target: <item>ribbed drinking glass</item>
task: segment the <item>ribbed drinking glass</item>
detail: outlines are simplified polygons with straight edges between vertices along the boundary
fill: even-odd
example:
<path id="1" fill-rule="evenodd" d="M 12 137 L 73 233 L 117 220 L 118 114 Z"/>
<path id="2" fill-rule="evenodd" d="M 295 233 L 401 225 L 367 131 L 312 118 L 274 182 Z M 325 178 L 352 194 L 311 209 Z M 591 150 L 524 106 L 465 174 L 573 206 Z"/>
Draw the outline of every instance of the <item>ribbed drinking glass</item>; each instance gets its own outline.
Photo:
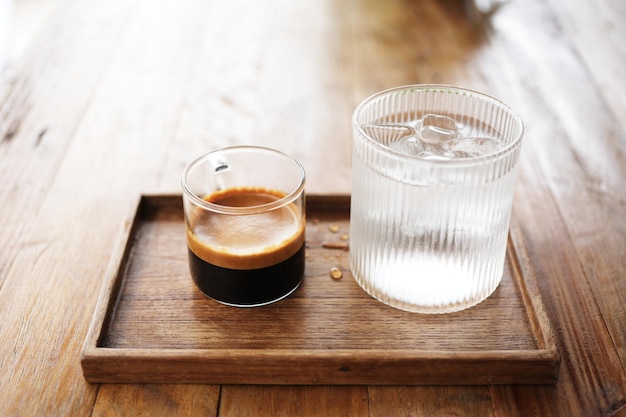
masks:
<path id="1" fill-rule="evenodd" d="M 353 118 L 353 142 L 350 250 L 350 266 L 357 283 L 372 296 L 391 306 L 415 312 L 436 313 L 459 311 L 483 301 L 498 287 L 502 277 L 523 127 L 520 117 L 504 103 L 488 95 L 462 88 L 438 85 L 412 85 L 386 90 L 368 98 L 356 108 Z"/>

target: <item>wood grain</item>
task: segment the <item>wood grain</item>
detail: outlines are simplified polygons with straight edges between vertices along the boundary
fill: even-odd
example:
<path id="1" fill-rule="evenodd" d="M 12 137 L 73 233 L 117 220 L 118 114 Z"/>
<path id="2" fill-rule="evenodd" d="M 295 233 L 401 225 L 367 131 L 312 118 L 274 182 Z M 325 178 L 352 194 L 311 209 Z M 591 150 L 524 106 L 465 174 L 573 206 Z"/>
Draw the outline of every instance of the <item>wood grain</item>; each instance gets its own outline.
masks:
<path id="1" fill-rule="evenodd" d="M 626 261 L 623 256 L 626 240 L 623 234 L 626 229 L 626 193 L 623 179 L 626 174 L 626 123 L 622 115 L 626 105 L 626 92 L 612 83 L 612 72 L 619 71 L 615 63 L 626 58 L 626 49 L 620 43 L 626 36 L 625 28 L 615 21 L 620 11 L 624 11 L 624 5 L 618 1 L 605 1 L 593 8 L 597 18 L 590 19 L 590 7 L 582 2 L 569 3 L 561 13 L 568 18 L 563 20 L 560 13 L 556 15 L 560 27 L 579 49 L 589 49 L 589 53 L 579 57 L 590 70 L 583 82 L 599 87 L 594 92 L 590 89 L 576 101 L 571 103 L 572 111 L 580 121 L 569 129 L 570 140 L 575 150 L 574 156 L 584 171 L 586 179 L 580 187 L 584 194 L 573 196 L 568 193 L 567 198 L 588 201 L 577 213 L 570 204 L 563 204 L 562 210 L 567 219 L 568 228 L 576 240 L 576 249 L 588 281 L 598 300 L 600 309 L 618 353 L 623 367 L 626 363 L 626 279 L 615 279 L 626 266 Z M 598 114 L 588 118 L 585 110 L 590 105 L 599 108 Z M 605 149 L 606 156 L 600 158 L 596 149 Z M 602 248 L 606 256 L 597 257 L 597 248 Z M 594 150 L 590 152 L 587 147 L 592 137 Z M 602 132 L 597 139 L 595 132 Z"/>
<path id="2" fill-rule="evenodd" d="M 2 155 L 0 197 L 2 202 L 0 252 L 0 333 L 0 395 L 3 415 L 82 415 L 90 413 L 98 389 L 76 378 L 75 372 L 80 370 L 76 358 L 80 348 L 80 339 L 86 334 L 83 320 L 89 320 L 89 300 L 96 300 L 99 285 L 84 278 L 98 272 L 97 256 L 84 258 L 75 241 L 85 234 L 78 229 L 68 232 L 67 224 L 79 224 L 89 217 L 90 206 L 74 199 L 75 205 L 68 205 L 65 198 L 55 198 L 78 186 L 72 177 L 67 177 L 68 151 L 75 142 L 74 133 L 81 121 L 76 115 L 82 114 L 95 89 L 104 64 L 115 47 L 108 36 L 117 33 L 123 25 L 127 8 L 114 2 L 105 4 L 69 3 L 59 18 L 46 27 L 41 37 L 50 43 L 25 65 L 11 94 L 20 99 L 9 105 L 6 120 L 12 129 L 8 138 L 5 134 L 0 145 Z M 106 230 L 91 229 L 95 233 L 107 234 Z M 67 261 L 57 264 L 56 260 L 65 257 Z M 71 259 L 86 259 L 78 264 Z M 86 243 L 82 248 L 95 248 Z M 62 186 L 63 177 L 69 182 Z M 66 175 L 61 173 L 64 164 Z M 78 32 L 69 31 L 73 26 Z"/>
<path id="3" fill-rule="evenodd" d="M 0 254 L 9 258 L 1 264 L 11 266 L 3 271 L 2 299 L 0 313 L 3 323 L 16 323 L 12 326 L 2 325 L 0 399 L 11 399 L 3 409 L 4 415 L 80 415 L 91 412 L 98 388 L 72 376 L 80 370 L 79 353 L 87 328 L 82 321 L 90 319 L 101 284 L 96 277 L 104 273 L 107 258 L 127 202 L 133 199 L 125 196 L 125 191 L 143 187 L 157 178 L 155 172 L 168 141 L 156 140 L 156 131 L 168 138 L 164 124 L 151 124 L 153 131 L 145 128 L 146 106 L 154 106 L 150 118 L 174 114 L 175 100 L 156 100 L 145 92 L 153 89 L 153 83 L 135 84 L 137 94 L 130 101 L 125 83 L 131 82 L 119 67 L 127 64 L 124 53 L 134 55 L 137 45 L 119 48 L 119 32 L 127 36 L 132 21 L 142 16 L 133 3 L 68 3 L 48 34 L 54 41 L 32 65 L 34 82 L 28 118 L 23 121 L 19 131 L 6 146 L 3 155 L 3 228 L 11 238 L 0 240 L 10 249 Z M 183 71 L 188 67 L 183 52 L 176 43 L 170 46 L 181 53 L 144 55 L 145 61 L 160 69 L 161 79 L 172 76 L 171 68 L 160 64 L 161 59 L 175 64 Z M 39 146 L 35 146 L 42 123 L 51 123 Z M 145 81 L 145 67 L 137 69 L 136 76 Z M 143 140 L 127 141 L 140 130 Z M 125 114 L 141 115 L 136 118 L 116 117 Z M 111 59 L 110 53 L 115 50 L 119 60 Z M 136 31 L 142 26 L 141 20 L 135 20 Z M 138 160 L 146 171 L 136 170 Z M 126 108 L 117 107 L 111 103 L 125 104 Z M 165 35 L 157 25 L 153 30 Z M 152 163 L 146 155 L 156 156 Z M 70 230 L 67 225 L 79 225 Z M 146 153 L 148 147 L 155 153 Z"/>
<path id="4" fill-rule="evenodd" d="M 45 196 L 55 177 L 70 145 L 75 139 L 73 135 L 81 120 L 75 116 L 82 113 L 92 98 L 105 64 L 110 58 L 116 45 L 110 38 L 122 30 L 128 10 L 120 5 L 113 4 L 93 6 L 72 3 L 65 8 L 60 18 L 46 26 L 40 37 L 51 40 L 49 46 L 38 52 L 35 58 L 24 63 L 18 75 L 0 90 L 0 121 L 0 149 L 4 157 L 0 169 L 2 184 L 0 191 L 3 207 L 0 219 L 3 228 L 12 238 L 3 240 L 0 244 L 0 285 L 8 274 L 15 257 L 25 243 L 19 243 L 29 234 L 28 221 L 19 221 L 19 215 L 27 219 L 35 216 L 41 208 L 44 198 L 33 198 L 34 195 Z M 78 35 L 68 30 L 77 20 L 80 15 L 87 22 L 75 28 L 78 34 L 89 26 L 92 30 L 86 35 Z"/>
<path id="5" fill-rule="evenodd" d="M 217 415 L 220 391 L 219 386 L 203 385 L 168 385 L 160 384 L 156 385 L 150 384 L 138 385 L 108 384 L 101 387 L 98 393 L 98 401 L 95 405 L 92 416 L 97 417 L 130 416 L 137 417 L 143 416 L 150 417 L 187 417 Z"/>
<path id="6" fill-rule="evenodd" d="M 370 410 L 370 417 L 382 417 L 392 415 L 421 416 L 425 417 L 437 415 L 442 416 L 460 416 L 467 415 L 489 417 L 494 416 L 490 401 L 490 395 L 488 387 L 403 387 L 395 388 L 377 387 L 369 387 L 369 393 L 371 405 Z"/>
<path id="7" fill-rule="evenodd" d="M 159 415 L 163 413 L 245 415 L 257 410 L 300 415 L 424 415 L 433 414 L 515 416 L 623 416 L 626 405 L 625 220 L 625 93 L 624 4 L 623 0 L 569 1 L 509 0 L 481 27 L 469 19 L 460 0 L 243 1 L 105 2 L 66 0 L 32 43 L 11 86 L 0 86 L 0 401 L 4 415 Z M 138 194 L 178 192 L 181 168 L 194 157 L 216 147 L 244 143 L 268 144 L 299 156 L 310 174 L 309 192 L 344 194 L 350 191 L 350 114 L 355 105 L 368 95 L 389 86 L 437 81 L 474 88 L 499 96 L 521 114 L 527 126 L 514 214 L 520 240 L 528 251 L 528 263 L 541 279 L 537 282 L 562 360 L 558 383 L 552 386 L 352 387 L 222 386 L 219 401 L 216 385 L 98 385 L 85 382 L 79 364 L 79 355 L 121 221 Z M 209 401 L 195 408 L 188 403 L 203 393 Z"/>
<path id="8" fill-rule="evenodd" d="M 347 387 L 291 386 L 287 387 L 242 385 L 244 386 L 226 386 L 222 388 L 219 415 L 224 416 L 258 417 L 269 416 L 292 416 L 296 415 L 319 416 L 337 415 L 348 416 L 355 416 L 368 415 L 368 392 L 367 387 Z"/>
<path id="9" fill-rule="evenodd" d="M 524 87 L 515 92 L 518 107 L 526 109 L 526 118 L 536 122 L 527 126 L 526 150 L 514 213 L 524 219 L 524 240 L 530 243 L 530 256 L 540 275 L 551 278 L 539 281 L 555 326 L 559 331 L 560 350 L 568 354 L 560 375 L 573 383 L 556 386 L 557 390 L 540 390 L 514 389 L 516 401 L 494 399 L 497 407 L 504 406 L 507 415 L 515 415 L 521 404 L 532 401 L 541 415 L 584 414 L 594 415 L 597 410 L 607 415 L 624 403 L 625 374 L 623 365 L 624 305 L 624 280 L 614 273 L 624 265 L 623 256 L 625 223 L 623 214 L 624 188 L 620 178 L 624 173 L 624 141 L 615 141 L 611 126 L 617 126 L 600 93 L 590 86 L 595 84 L 579 61 L 580 56 L 558 37 L 554 36 L 560 29 L 558 18 L 538 2 L 532 7 L 517 9 L 516 20 L 522 16 L 528 24 L 541 18 L 553 31 L 527 34 L 523 29 L 508 32 L 507 44 L 516 46 L 508 60 L 522 72 L 528 74 Z M 567 73 L 547 72 L 531 77 L 531 70 L 545 64 L 551 68 L 572 67 Z M 578 393 L 587 389 L 595 393 L 592 397 L 583 400 Z M 587 116 L 590 106 L 599 110 L 592 118 Z M 512 14 L 503 18 L 503 24 L 512 21 Z M 575 84 L 576 95 L 566 100 Z M 537 50 L 536 44 L 547 45 L 546 50 Z M 546 107 L 547 99 L 555 100 L 554 105 Z M 598 357 L 605 358 L 606 362 L 598 364 Z M 557 398 L 570 398 L 561 404 Z M 550 247 L 550 257 L 543 256 Z M 592 139 L 594 151 L 588 147 Z M 573 172 L 585 173 L 576 177 Z M 598 188 L 598 178 L 603 178 Z"/>

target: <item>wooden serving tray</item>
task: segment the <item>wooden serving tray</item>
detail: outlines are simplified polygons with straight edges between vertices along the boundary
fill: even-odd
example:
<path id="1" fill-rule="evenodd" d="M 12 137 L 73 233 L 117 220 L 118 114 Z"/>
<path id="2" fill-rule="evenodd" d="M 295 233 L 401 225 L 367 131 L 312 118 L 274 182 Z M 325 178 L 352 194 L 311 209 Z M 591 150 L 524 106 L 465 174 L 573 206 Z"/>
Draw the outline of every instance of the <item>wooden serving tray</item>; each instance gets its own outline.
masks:
<path id="1" fill-rule="evenodd" d="M 132 215 L 124 224 L 119 243 L 114 250 L 101 295 L 81 355 L 81 362 L 85 378 L 90 382 L 123 383 L 311 384 L 546 384 L 556 382 L 560 360 L 550 326 L 524 246 L 512 226 L 504 276 L 500 286 L 491 297 L 477 306 L 460 312 L 440 315 L 427 315 L 405 312 L 385 305 L 366 294 L 353 280 L 348 264 L 349 196 L 307 196 L 307 247 L 305 279 L 299 289 L 288 298 L 265 307 L 241 308 L 224 306 L 204 296 L 194 285 L 189 274 L 181 196 L 143 195 Z M 340 281 L 330 278 L 330 269 L 338 267 L 344 273 Z"/>

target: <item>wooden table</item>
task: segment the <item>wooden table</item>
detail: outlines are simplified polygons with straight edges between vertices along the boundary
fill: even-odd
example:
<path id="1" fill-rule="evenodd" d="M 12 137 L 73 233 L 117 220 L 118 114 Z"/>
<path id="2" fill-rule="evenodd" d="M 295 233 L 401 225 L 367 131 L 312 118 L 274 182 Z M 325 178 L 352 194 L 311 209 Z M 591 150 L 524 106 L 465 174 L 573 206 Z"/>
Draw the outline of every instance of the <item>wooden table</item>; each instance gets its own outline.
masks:
<path id="1" fill-rule="evenodd" d="M 625 3 L 621 0 L 509 0 L 488 20 L 477 19 L 459 1 L 445 0 L 174 1 L 68 0 L 52 15 L 16 71 L 0 89 L 0 408 L 4 416 L 148 416 L 321 415 L 626 416 L 626 90 Z M 140 193 L 178 193 L 182 167 L 197 155 L 224 145 L 253 144 L 276 147 L 302 160 L 308 172 L 308 193 L 347 195 L 350 191 L 350 116 L 357 103 L 370 94 L 388 87 L 416 83 L 450 83 L 473 88 L 498 96 L 521 113 L 527 127 L 513 214 L 526 244 L 562 359 L 557 385 L 429 386 L 284 386 L 169 384 L 88 384 L 83 377 L 79 358 L 122 218 Z"/>

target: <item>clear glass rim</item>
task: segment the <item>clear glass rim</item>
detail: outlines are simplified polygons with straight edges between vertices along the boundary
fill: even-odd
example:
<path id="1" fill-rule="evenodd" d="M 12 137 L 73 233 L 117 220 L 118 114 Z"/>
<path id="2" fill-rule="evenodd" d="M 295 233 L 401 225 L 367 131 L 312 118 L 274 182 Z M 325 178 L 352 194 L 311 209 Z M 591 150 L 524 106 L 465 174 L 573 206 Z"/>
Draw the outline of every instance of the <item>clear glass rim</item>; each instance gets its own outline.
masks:
<path id="1" fill-rule="evenodd" d="M 210 211 L 222 214 L 241 215 L 262 213 L 282 207 L 296 200 L 303 192 L 305 184 L 305 171 L 303 165 L 296 159 L 285 153 L 272 148 L 257 146 L 233 146 L 214 150 L 200 156 L 187 165 L 183 171 L 181 183 L 184 194 L 196 205 Z M 192 191 L 188 184 L 188 178 L 192 170 L 203 163 L 208 159 L 217 154 L 237 153 L 238 152 L 251 152 L 271 154 L 288 160 L 296 169 L 299 176 L 299 180 L 297 185 L 292 191 L 278 190 L 287 193 L 284 197 L 272 202 L 260 205 L 241 207 L 228 206 L 212 203 L 205 200 Z M 255 184 L 250 184 L 250 187 L 255 187 Z"/>
<path id="2" fill-rule="evenodd" d="M 520 144 L 524 131 L 524 125 L 522 120 L 518 113 L 500 99 L 473 89 L 443 84 L 413 84 L 390 88 L 373 94 L 363 100 L 356 108 L 353 114 L 352 121 L 353 126 L 358 132 L 360 137 L 365 138 L 368 144 L 372 145 L 379 151 L 395 158 L 414 161 L 425 164 L 440 165 L 472 165 L 479 164 L 484 161 L 495 159 L 509 153 Z M 448 159 L 426 159 L 413 155 L 408 155 L 385 146 L 366 133 L 357 119 L 364 109 L 374 101 L 382 97 L 401 92 L 411 92 L 416 90 L 428 92 L 429 91 L 454 93 L 472 96 L 485 100 L 506 110 L 512 118 L 519 126 L 519 131 L 515 137 L 502 149 L 496 152 L 475 157 Z"/>

